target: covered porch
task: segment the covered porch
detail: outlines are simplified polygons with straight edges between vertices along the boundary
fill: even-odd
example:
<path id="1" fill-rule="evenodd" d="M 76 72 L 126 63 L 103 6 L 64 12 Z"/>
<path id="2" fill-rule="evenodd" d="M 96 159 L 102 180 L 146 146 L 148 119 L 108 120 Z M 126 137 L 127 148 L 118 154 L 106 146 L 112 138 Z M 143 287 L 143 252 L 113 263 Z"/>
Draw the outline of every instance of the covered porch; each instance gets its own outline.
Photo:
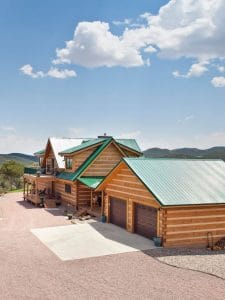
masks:
<path id="1" fill-rule="evenodd" d="M 55 197 L 55 177 L 50 175 L 40 175 L 24 174 L 23 179 L 24 179 L 23 184 L 23 196 L 24 200 L 29 201 L 36 205 L 36 206 L 42 204 L 43 204 L 43 200 L 53 200 Z"/>
<path id="2" fill-rule="evenodd" d="M 86 210 L 88 214 L 93 215 L 91 216 L 99 217 L 103 215 L 104 209 L 103 204 L 104 206 L 104 192 L 102 191 L 95 191 L 95 189 L 100 183 L 103 179 L 105 177 L 82 177 L 78 179 L 78 194 L 77 204 L 78 211 L 81 210 Z"/>

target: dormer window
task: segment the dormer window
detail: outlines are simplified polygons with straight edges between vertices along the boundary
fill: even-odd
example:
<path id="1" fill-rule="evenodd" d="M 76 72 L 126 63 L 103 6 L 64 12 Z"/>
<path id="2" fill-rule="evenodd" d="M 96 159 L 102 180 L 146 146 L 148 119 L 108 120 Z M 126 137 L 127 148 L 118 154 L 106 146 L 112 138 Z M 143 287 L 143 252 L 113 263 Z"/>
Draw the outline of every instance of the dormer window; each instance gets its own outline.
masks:
<path id="1" fill-rule="evenodd" d="M 72 168 L 72 161 L 73 163 L 72 158 L 66 158 L 65 161 L 65 165 L 66 169 L 67 169 L 71 170 Z"/>

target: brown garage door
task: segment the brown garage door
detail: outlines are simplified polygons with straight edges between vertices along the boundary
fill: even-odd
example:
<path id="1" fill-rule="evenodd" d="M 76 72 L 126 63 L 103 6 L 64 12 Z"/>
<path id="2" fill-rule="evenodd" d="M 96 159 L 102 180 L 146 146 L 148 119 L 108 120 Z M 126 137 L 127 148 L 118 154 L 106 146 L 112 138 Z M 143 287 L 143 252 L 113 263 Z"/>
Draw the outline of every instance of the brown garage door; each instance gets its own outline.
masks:
<path id="1" fill-rule="evenodd" d="M 124 200 L 111 197 L 110 198 L 110 222 L 116 225 L 121 227 L 126 228 L 126 201 Z"/>
<path id="2" fill-rule="evenodd" d="M 151 239 L 151 238 L 156 237 L 157 233 L 157 209 L 143 205 L 137 204 L 135 204 L 134 211 L 134 232 Z"/>

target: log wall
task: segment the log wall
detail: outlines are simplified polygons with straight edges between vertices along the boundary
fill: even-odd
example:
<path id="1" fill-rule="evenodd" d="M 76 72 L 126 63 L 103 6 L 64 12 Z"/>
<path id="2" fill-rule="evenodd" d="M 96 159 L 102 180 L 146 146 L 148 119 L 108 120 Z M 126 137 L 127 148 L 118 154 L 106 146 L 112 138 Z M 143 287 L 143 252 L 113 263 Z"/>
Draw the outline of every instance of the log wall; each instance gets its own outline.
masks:
<path id="1" fill-rule="evenodd" d="M 132 232 L 134 228 L 133 220 L 134 208 L 134 203 L 137 203 L 145 205 L 154 207 L 155 208 L 159 208 L 160 206 L 152 194 L 149 193 L 149 192 L 141 182 L 132 172 L 129 168 L 125 166 L 119 170 L 117 174 L 114 175 L 106 185 L 105 190 L 106 195 L 105 200 L 104 212 L 109 220 L 109 196 L 113 197 L 126 200 L 127 202 L 127 230 Z M 158 215 L 158 217 L 162 215 Z"/>
<path id="2" fill-rule="evenodd" d="M 121 152 L 112 144 L 110 144 L 110 145 L 103 150 L 103 151 L 84 173 L 83 172 L 82 176 L 106 176 L 114 167 L 121 160 L 122 156 Z"/>
<path id="3" fill-rule="evenodd" d="M 42 180 L 38 181 L 38 190 L 41 191 L 39 190 L 43 191 L 42 190 L 46 189 L 47 193 L 49 190 L 51 193 L 52 189 L 52 182 L 40 181 Z"/>
<path id="4" fill-rule="evenodd" d="M 203 206 L 199 206 L 192 207 L 177 207 L 164 209 L 163 226 L 164 238 L 164 246 L 170 247 L 173 246 L 207 246 L 208 242 L 207 233 L 213 234 L 214 243 L 221 238 L 225 236 L 225 205 Z"/>
<path id="5" fill-rule="evenodd" d="M 79 207 L 86 206 L 90 206 L 91 204 L 91 189 L 79 182 L 77 184 L 78 191 L 77 189 L 78 205 Z"/>
<path id="6" fill-rule="evenodd" d="M 70 204 L 74 206 L 76 206 L 77 202 L 77 189 L 76 184 L 72 182 L 61 181 L 57 180 L 55 184 L 55 192 L 59 194 L 61 197 L 62 201 Z M 67 184 L 71 185 L 71 194 L 65 192 L 65 184 Z"/>
<path id="7" fill-rule="evenodd" d="M 96 149 L 96 147 L 94 148 L 92 148 L 81 152 L 76 154 L 72 157 L 73 161 L 73 163 L 72 170 L 65 170 L 68 172 L 73 172 L 79 168 L 84 162 Z"/>

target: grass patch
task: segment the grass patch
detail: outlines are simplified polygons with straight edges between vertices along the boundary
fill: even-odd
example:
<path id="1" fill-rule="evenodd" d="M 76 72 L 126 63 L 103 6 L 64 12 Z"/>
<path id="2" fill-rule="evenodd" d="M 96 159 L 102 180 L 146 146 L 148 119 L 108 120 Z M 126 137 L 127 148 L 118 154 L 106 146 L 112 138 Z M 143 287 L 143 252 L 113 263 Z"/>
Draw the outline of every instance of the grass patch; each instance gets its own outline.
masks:
<path id="1" fill-rule="evenodd" d="M 19 192 L 23 192 L 23 188 L 19 189 L 17 189 L 10 191 L 7 192 L 9 193 L 14 193 Z"/>

